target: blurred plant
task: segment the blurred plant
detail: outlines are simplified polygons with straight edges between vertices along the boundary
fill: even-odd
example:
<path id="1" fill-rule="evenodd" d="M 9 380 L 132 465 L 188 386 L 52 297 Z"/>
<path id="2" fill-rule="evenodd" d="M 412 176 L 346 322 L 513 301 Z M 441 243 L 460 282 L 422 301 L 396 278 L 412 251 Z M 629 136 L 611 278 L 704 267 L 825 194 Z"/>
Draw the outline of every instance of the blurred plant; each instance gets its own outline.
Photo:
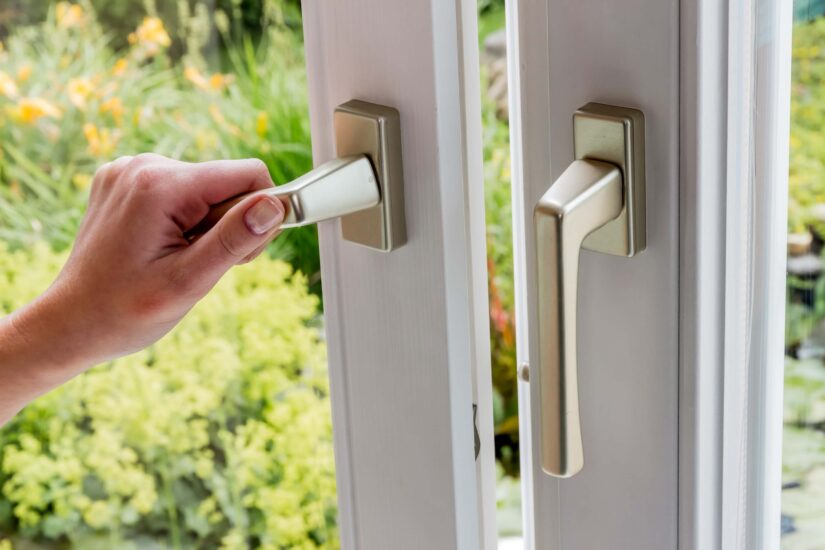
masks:
<path id="1" fill-rule="evenodd" d="M 797 360 L 787 358 L 785 364 L 785 373 L 784 377 L 785 391 L 784 403 L 785 411 L 785 422 L 800 427 L 805 427 L 825 421 L 825 369 L 819 359 Z"/>
<path id="2" fill-rule="evenodd" d="M 811 232 L 816 235 L 814 252 L 825 238 L 825 176 L 825 140 L 822 136 L 822 128 L 825 123 L 825 33 L 825 18 L 820 17 L 808 22 L 801 22 L 794 25 L 793 41 L 789 189 L 789 231 L 797 233 Z M 825 278 L 807 279 L 789 276 L 787 284 L 789 297 L 786 312 L 786 349 L 793 351 L 825 317 Z"/>
<path id="3" fill-rule="evenodd" d="M 70 245 L 84 209 L 89 185 L 96 167 L 116 156 L 151 151 L 188 161 L 222 158 L 260 157 L 267 163 L 276 183 L 287 182 L 311 168 L 305 79 L 299 39 L 285 30 L 280 2 L 271 0 L 271 8 L 260 24 L 265 31 L 256 44 L 240 29 L 233 35 L 231 16 L 220 11 L 210 12 L 200 4 L 184 23 L 184 40 L 189 48 L 182 63 L 174 63 L 169 54 L 170 35 L 161 19 L 150 16 L 138 22 L 127 49 L 116 52 L 88 4 L 58 3 L 42 24 L 18 29 L 0 52 L 0 237 L 18 247 L 45 239 L 59 250 Z M 315 228 L 288 231 L 272 246 L 272 253 L 291 262 L 317 285 L 319 266 Z M 208 36 L 199 29 L 217 26 L 230 46 L 221 57 L 221 67 L 210 67 L 203 53 L 209 47 Z"/>
<path id="4" fill-rule="evenodd" d="M 825 235 L 825 220 L 817 218 L 811 207 L 825 202 L 825 140 L 822 136 L 822 128 L 825 123 L 825 18 L 820 17 L 808 23 L 801 23 L 794 26 L 793 41 L 793 52 L 789 186 L 790 190 L 789 227 L 791 231 L 803 231 L 812 225 L 820 236 Z"/>
<path id="5" fill-rule="evenodd" d="M 119 547 L 123 539 L 137 536 L 177 548 L 337 548 L 335 486 L 325 353 L 315 322 L 318 299 L 306 292 L 306 279 L 281 261 L 263 258 L 231 271 L 172 333 L 144 352 L 97 367 L 32 403 L 0 432 L 0 524 L 26 537 L 67 540 L 76 548 Z M 55 276 L 66 255 L 41 244 L 14 253 L 0 243 L 0 315 L 12 311 L 42 291 Z"/>
<path id="6" fill-rule="evenodd" d="M 300 0 L 188 0 L 163 1 L 151 0 L 84 0 L 93 8 L 102 24 L 112 35 L 113 45 L 118 48 L 125 47 L 128 34 L 134 30 L 134 24 L 145 17 L 158 17 L 166 23 L 173 42 L 171 48 L 174 56 L 185 48 L 183 36 L 176 31 L 183 28 L 186 19 L 182 9 L 192 13 L 198 4 L 208 7 L 210 11 L 219 10 L 233 15 L 236 27 L 257 37 L 262 31 L 261 21 L 267 11 L 271 11 L 274 4 L 283 14 L 282 21 L 293 32 L 300 32 L 301 26 Z M 0 9 L 0 38 L 13 33 L 16 27 L 41 22 L 54 4 L 56 0 L 4 0 Z M 219 37 L 210 30 L 209 38 L 212 42 Z"/>
<path id="7" fill-rule="evenodd" d="M 518 402 L 517 397 L 513 265 L 513 248 L 509 140 L 509 126 L 497 118 L 495 104 L 485 96 L 482 103 L 486 218 L 491 338 L 492 368 L 494 395 L 494 417 L 497 455 L 507 475 L 518 475 Z M 482 71 L 482 88 L 486 88 L 487 72 Z"/>

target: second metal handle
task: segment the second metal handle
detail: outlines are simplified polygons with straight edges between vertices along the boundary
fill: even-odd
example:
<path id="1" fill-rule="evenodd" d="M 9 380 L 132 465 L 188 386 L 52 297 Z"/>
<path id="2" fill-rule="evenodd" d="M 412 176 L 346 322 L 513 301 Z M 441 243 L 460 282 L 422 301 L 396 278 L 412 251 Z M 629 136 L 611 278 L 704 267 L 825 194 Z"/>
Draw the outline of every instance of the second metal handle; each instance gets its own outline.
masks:
<path id="1" fill-rule="evenodd" d="M 539 200 L 534 212 L 538 290 L 539 334 L 539 360 L 538 377 L 541 412 L 541 461 L 544 472 L 557 477 L 571 477 L 583 468 L 583 448 L 579 404 L 577 353 L 577 317 L 579 257 L 581 248 L 612 255 L 630 257 L 642 251 L 646 245 L 644 154 L 644 116 L 639 110 L 601 104 L 589 103 L 578 110 L 573 117 L 575 159 Z"/>
<path id="2" fill-rule="evenodd" d="M 560 477 L 568 477 L 580 471 L 583 465 L 583 453 L 579 413 L 576 354 L 576 322 L 578 265 L 581 246 L 587 236 L 619 215 L 623 206 L 622 175 L 618 168 L 610 163 L 588 160 L 575 160 L 542 197 L 535 208 L 534 219 L 536 232 L 540 341 L 540 358 L 542 454 L 542 467 L 547 473 Z"/>

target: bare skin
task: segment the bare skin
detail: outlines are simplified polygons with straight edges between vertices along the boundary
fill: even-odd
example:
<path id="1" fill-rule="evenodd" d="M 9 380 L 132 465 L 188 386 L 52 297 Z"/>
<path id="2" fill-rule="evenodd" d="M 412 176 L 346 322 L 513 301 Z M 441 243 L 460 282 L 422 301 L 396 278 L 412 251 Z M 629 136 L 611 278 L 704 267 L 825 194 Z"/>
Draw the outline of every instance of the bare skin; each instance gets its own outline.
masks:
<path id="1" fill-rule="evenodd" d="M 206 216 L 210 206 L 243 192 L 267 188 L 273 185 L 265 165 L 257 159 L 185 163 L 150 154 L 121 158 L 100 167 L 95 176 L 87 210 L 68 261 L 54 283 L 38 299 L 0 320 L 0 426 L 30 401 L 94 365 L 142 349 L 169 332 L 232 266 L 254 259 L 278 233 L 287 208 L 278 200 L 263 196 L 248 197 L 231 209 L 215 226 L 191 243 L 183 234 Z"/>

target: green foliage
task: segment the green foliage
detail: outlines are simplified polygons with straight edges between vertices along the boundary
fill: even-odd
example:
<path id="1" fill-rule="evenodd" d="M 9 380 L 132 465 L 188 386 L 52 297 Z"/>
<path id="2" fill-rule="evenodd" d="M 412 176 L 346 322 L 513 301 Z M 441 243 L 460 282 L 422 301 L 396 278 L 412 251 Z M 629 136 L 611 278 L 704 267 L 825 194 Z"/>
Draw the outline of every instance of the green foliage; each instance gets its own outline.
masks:
<path id="1" fill-rule="evenodd" d="M 105 547 L 121 547 L 120 540 L 139 534 L 178 548 L 337 548 L 335 524 L 335 484 L 325 355 L 318 330 L 313 326 L 318 299 L 306 292 L 306 279 L 281 261 L 264 258 L 231 271 L 173 332 L 146 351 L 95 368 L 34 402 L 0 432 L 0 521 L 26 537 L 70 540 L 74 547 L 87 548 L 98 540 Z M 13 252 L 0 244 L 0 313 L 8 313 L 40 293 L 55 276 L 66 255 L 41 244 Z"/>
<path id="2" fill-rule="evenodd" d="M 510 174 L 509 128 L 507 123 L 496 118 L 496 106 L 486 96 L 482 102 L 485 194 L 490 311 L 492 368 L 494 395 L 494 414 L 497 454 L 508 475 L 517 475 L 519 466 L 518 459 L 518 403 L 517 396 L 514 300 L 512 216 Z M 482 70 L 482 89 L 486 88 L 487 75 Z"/>
<path id="3" fill-rule="evenodd" d="M 479 39 L 479 43 L 483 46 L 484 41 L 489 34 L 504 28 L 506 23 L 504 2 L 500 0 L 479 0 L 479 7 L 478 31 Z"/>
<path id="4" fill-rule="evenodd" d="M 786 358 L 784 380 L 785 388 L 784 402 L 785 414 L 785 421 L 800 427 L 825 422 L 825 367 L 820 360 L 797 360 Z"/>
<path id="5" fill-rule="evenodd" d="M 517 536 L 522 535 L 521 490 L 521 484 L 518 478 L 506 474 L 500 463 L 496 465 L 497 478 L 496 483 L 496 509 L 497 532 L 500 537 Z"/>
<path id="6" fill-rule="evenodd" d="M 257 44 L 241 31 L 233 30 L 232 18 L 223 12 L 195 9 L 177 32 L 188 47 L 178 64 L 169 54 L 171 39 L 161 19 L 138 20 L 128 50 L 115 51 L 110 45 L 111 40 L 88 7 L 58 3 L 44 23 L 16 30 L 0 55 L 0 237 L 18 247 L 44 239 L 60 249 L 71 244 L 87 199 L 87 190 L 96 167 L 117 156 L 151 151 L 188 161 L 259 156 L 267 163 L 276 183 L 288 182 L 312 167 L 305 83 L 300 41 L 279 23 L 283 13 L 273 8 L 271 18 L 264 21 L 266 31 Z M 292 262 L 295 267 L 314 278 L 320 268 L 314 227 L 286 232 L 274 245 L 273 253 Z M 217 28 L 231 45 L 220 58 L 220 67 L 206 62 L 210 44 L 207 29 Z"/>
<path id="7" fill-rule="evenodd" d="M 786 296 L 785 343 L 786 348 L 791 349 L 800 344 L 825 317 L 825 277 L 821 277 L 815 280 L 807 280 L 788 274 L 786 284 L 787 291 Z M 793 295 L 799 293 L 811 294 L 814 303 L 810 305 L 793 301 Z"/>
<path id="8" fill-rule="evenodd" d="M 804 230 L 807 225 L 813 225 L 820 235 L 825 234 L 825 226 L 811 215 L 811 206 L 825 201 L 825 140 L 822 136 L 822 129 L 825 124 L 825 18 L 818 18 L 808 23 L 798 24 L 794 27 L 793 46 L 793 68 L 792 87 L 789 185 L 790 189 L 789 224 L 792 231 Z"/>
<path id="9" fill-rule="evenodd" d="M 818 214 L 815 206 L 825 204 L 825 140 L 822 136 L 822 129 L 825 124 L 825 18 L 819 17 L 809 22 L 796 24 L 794 28 L 793 45 L 789 187 L 789 231 L 803 233 L 811 230 L 821 238 L 825 237 L 825 220 L 820 209 Z M 792 348 L 802 341 L 825 316 L 825 277 L 811 282 L 789 276 L 788 283 L 789 296 L 795 292 L 809 292 L 813 298 L 813 304 L 807 305 L 789 301 L 786 313 L 786 347 Z"/>
<path id="10" fill-rule="evenodd" d="M 127 34 L 133 30 L 133 24 L 146 16 L 159 16 L 174 29 L 183 27 L 186 19 L 182 14 L 195 12 L 199 3 L 207 6 L 210 11 L 218 10 L 232 15 L 237 23 L 237 27 L 250 34 L 258 35 L 261 31 L 261 22 L 274 8 L 282 13 L 282 19 L 291 29 L 300 30 L 300 0 L 210 0 L 206 2 L 199 0 L 179 0 L 175 1 L 153 0 L 89 0 L 104 27 L 112 33 L 115 46 L 125 46 Z M 21 25 L 37 23 L 45 19 L 49 9 L 55 4 L 54 0 L 14 0 L 4 3 L 4 9 L 0 11 L 0 36 L 13 32 L 14 28 Z M 182 38 L 172 31 L 172 39 Z M 173 45 L 173 50 L 179 50 L 180 44 Z"/>

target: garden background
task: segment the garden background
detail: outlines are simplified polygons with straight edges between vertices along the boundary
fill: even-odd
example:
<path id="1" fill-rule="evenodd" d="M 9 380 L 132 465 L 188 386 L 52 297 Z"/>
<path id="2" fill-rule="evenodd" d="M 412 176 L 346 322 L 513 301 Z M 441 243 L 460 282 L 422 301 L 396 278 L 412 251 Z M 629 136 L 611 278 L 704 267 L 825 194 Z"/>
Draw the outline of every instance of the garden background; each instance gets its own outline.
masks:
<path id="1" fill-rule="evenodd" d="M 285 232 L 261 259 L 232 271 L 172 334 L 147 351 L 99 367 L 35 402 L 0 432 L 0 548 L 337 548 L 336 499 L 316 232 L 312 227 Z M 149 150 L 184 160 L 255 157 L 265 160 L 276 182 L 287 182 L 312 167 L 299 3 L 293 0 L 233 0 L 157 2 L 150 0 L 88 0 L 77 3 L 23 0 L 0 2 L 0 314 L 13 311 L 45 288 L 60 268 L 81 219 L 94 169 L 114 157 Z M 794 45 L 786 392 L 784 546 L 804 548 L 825 538 L 825 280 L 821 275 L 825 222 L 825 24 L 821 0 L 798 0 Z M 520 531 L 509 158 L 505 67 L 500 43 L 487 44 L 482 67 L 484 146 L 496 438 L 499 478 L 499 525 L 502 535 Z M 503 0 L 479 0 L 481 42 L 504 25 Z"/>

